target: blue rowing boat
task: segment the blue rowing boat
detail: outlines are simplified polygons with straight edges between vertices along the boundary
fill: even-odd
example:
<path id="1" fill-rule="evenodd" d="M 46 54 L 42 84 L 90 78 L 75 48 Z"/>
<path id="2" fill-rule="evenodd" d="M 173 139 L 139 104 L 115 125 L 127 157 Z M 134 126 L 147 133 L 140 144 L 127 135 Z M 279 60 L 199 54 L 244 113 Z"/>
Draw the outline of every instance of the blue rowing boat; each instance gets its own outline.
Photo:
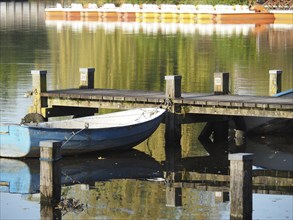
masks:
<path id="1" fill-rule="evenodd" d="M 62 155 L 68 155 L 92 152 L 96 151 L 114 149 L 123 149 L 132 148 L 146 139 L 158 128 L 164 116 L 165 110 L 158 108 L 141 108 L 130 110 L 117 112 L 108 114 L 98 115 L 66 120 L 35 123 L 16 125 L 18 124 L 4 124 L 0 126 L 0 141 L 1 145 L 0 152 L 0 157 L 9 157 L 13 158 L 28 157 L 39 157 L 40 151 L 39 147 L 41 141 L 50 140 L 54 140 L 63 142 L 61 149 Z"/>

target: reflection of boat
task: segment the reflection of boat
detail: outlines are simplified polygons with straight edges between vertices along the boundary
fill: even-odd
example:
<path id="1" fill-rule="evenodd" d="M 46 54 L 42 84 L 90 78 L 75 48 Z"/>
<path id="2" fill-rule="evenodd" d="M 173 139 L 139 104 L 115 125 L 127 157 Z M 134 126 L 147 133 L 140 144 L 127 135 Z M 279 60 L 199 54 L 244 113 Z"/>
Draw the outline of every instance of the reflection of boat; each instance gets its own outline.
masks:
<path id="1" fill-rule="evenodd" d="M 130 148 L 140 143 L 150 136 L 157 128 L 162 120 L 165 110 L 156 108 L 144 108 L 142 109 L 136 109 L 101 115 L 73 119 L 67 120 L 18 125 L 2 125 L 0 128 L 0 141 L 1 143 L 0 156 L 5 157 L 39 157 L 39 151 L 40 141 L 52 140 L 63 141 L 61 152 L 63 155 L 68 154 L 76 154 L 100 150 L 115 149 Z"/>
<path id="2" fill-rule="evenodd" d="M 61 174 L 61 185 L 86 184 L 92 184 L 97 181 L 104 181 L 112 179 L 122 179 L 126 178 L 133 179 L 149 179 L 163 177 L 160 163 L 148 155 L 136 150 L 130 150 L 132 151 L 122 152 L 115 155 L 108 153 L 99 157 L 88 156 L 88 155 L 81 157 L 65 157 L 60 160 Z M 21 160 L 15 159 L 0 158 L 0 169 L 1 173 L 0 178 L 0 191 L 3 191 L 13 193 L 36 193 L 39 191 L 40 183 L 40 161 L 37 159 L 25 159 Z"/>
<path id="3" fill-rule="evenodd" d="M 274 118 L 264 117 L 244 117 L 245 129 L 247 132 L 254 133 L 262 134 L 276 132 L 285 132 L 287 133 L 293 130 L 293 119 Z M 275 96 L 277 97 L 281 97 L 285 98 L 292 99 L 292 105 L 293 103 L 293 89 L 276 94 Z"/>

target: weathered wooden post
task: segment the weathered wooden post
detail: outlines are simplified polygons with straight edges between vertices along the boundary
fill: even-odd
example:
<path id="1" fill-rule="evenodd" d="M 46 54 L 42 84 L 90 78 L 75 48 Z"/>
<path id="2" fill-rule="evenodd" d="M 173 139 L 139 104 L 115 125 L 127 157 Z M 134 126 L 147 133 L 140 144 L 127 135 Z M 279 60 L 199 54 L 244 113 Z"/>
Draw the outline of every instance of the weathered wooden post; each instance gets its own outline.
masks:
<path id="1" fill-rule="evenodd" d="M 175 184 L 182 180 L 182 173 L 177 171 L 179 171 L 178 166 L 182 158 L 181 151 L 181 146 L 180 142 L 181 138 L 181 126 L 175 118 L 173 113 L 169 112 L 168 115 L 169 117 L 166 122 L 165 141 L 165 154 L 166 162 L 165 160 L 166 171 L 165 178 L 167 183 L 166 192 L 166 205 L 171 207 L 182 206 L 182 189 Z"/>
<path id="2" fill-rule="evenodd" d="M 47 82 L 46 77 L 47 71 L 45 70 L 31 70 L 32 80 L 33 92 L 32 90 L 33 105 L 30 107 L 29 112 L 32 113 L 37 113 L 44 115 L 45 115 L 45 113 L 43 114 L 42 109 L 43 107 L 47 107 L 47 98 L 45 97 L 41 97 L 41 92 L 46 92 L 47 90 Z"/>
<path id="3" fill-rule="evenodd" d="M 53 204 L 59 202 L 61 194 L 61 173 L 60 166 L 61 152 L 61 148 L 62 142 L 51 140 L 46 141 L 41 141 L 40 144 L 40 197 L 41 203 L 46 203 Z"/>
<path id="4" fill-rule="evenodd" d="M 166 145 L 179 146 L 180 148 L 181 130 L 181 125 L 179 122 L 178 118 L 180 115 L 175 113 L 180 113 L 181 109 L 181 107 L 179 104 L 175 104 L 171 103 L 168 109 L 169 111 L 166 113 L 165 120 L 166 127 L 165 132 Z M 181 97 L 181 80 L 182 76 L 177 75 L 175 76 L 165 76 L 166 84 L 166 99 L 173 98 L 177 98 Z"/>
<path id="5" fill-rule="evenodd" d="M 182 188 L 180 187 L 171 186 L 167 186 L 166 191 L 166 206 L 173 207 L 183 206 L 182 205 Z"/>
<path id="6" fill-rule="evenodd" d="M 94 87 L 94 76 L 95 68 L 80 68 L 80 84 L 79 88 L 82 89 L 93 89 Z"/>
<path id="7" fill-rule="evenodd" d="M 214 94 L 219 95 L 224 95 L 229 93 L 229 73 L 227 72 L 218 72 L 214 73 Z"/>
<path id="8" fill-rule="evenodd" d="M 269 95 L 272 96 L 273 96 L 278 93 L 281 92 L 281 80 L 282 70 L 269 70 Z"/>
<path id="9" fill-rule="evenodd" d="M 179 115 L 175 114 L 180 112 L 181 110 L 181 106 L 177 104 L 169 103 L 170 105 L 168 109 L 169 110 L 166 115 L 165 119 L 166 126 L 165 133 L 166 144 L 168 140 L 173 140 L 169 142 L 173 145 L 180 146 L 181 130 L 181 124 L 180 124 L 178 119 Z M 181 80 L 182 76 L 178 75 L 174 75 L 170 76 L 165 76 L 166 84 L 166 99 L 170 99 L 177 98 L 181 97 Z"/>
<path id="10" fill-rule="evenodd" d="M 165 76 L 166 84 L 166 97 L 169 98 L 180 98 L 181 96 L 181 82 L 182 76 L 180 75 L 167 75 L 169 76 Z"/>
<path id="11" fill-rule="evenodd" d="M 41 220 L 61 220 L 62 218 L 62 214 L 61 209 L 60 209 L 54 205 L 47 204 L 45 203 L 41 203 L 41 213 L 40 211 Z"/>
<path id="12" fill-rule="evenodd" d="M 234 220 L 243 219 L 247 220 L 252 219 L 252 168 L 253 154 L 249 153 L 238 153 L 234 154 L 229 154 L 228 159 L 229 157 L 230 163 L 230 219 L 236 219 Z"/>
<path id="13" fill-rule="evenodd" d="M 178 171 L 178 163 L 181 159 L 181 146 L 180 142 L 181 138 L 181 125 L 179 119 L 180 115 L 175 113 L 181 112 L 181 105 L 177 104 L 170 103 L 169 110 L 166 114 L 165 119 L 165 125 L 166 123 L 165 132 L 165 144 L 166 166 L 166 175 L 165 177 L 169 185 L 166 188 L 166 205 L 174 207 L 182 205 L 182 191 L 181 187 L 177 187 L 172 184 L 175 183 L 182 179 L 181 175 Z M 166 99 L 172 99 L 181 97 L 181 82 L 182 76 L 178 75 L 173 75 L 171 76 L 165 76 L 166 84 Z"/>

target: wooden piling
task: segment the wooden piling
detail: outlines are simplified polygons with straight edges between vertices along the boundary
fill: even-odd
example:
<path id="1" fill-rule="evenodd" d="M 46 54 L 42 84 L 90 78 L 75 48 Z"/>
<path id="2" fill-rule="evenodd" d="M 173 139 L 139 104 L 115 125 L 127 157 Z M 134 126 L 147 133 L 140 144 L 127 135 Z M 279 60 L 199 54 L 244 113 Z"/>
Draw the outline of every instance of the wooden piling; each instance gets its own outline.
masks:
<path id="1" fill-rule="evenodd" d="M 36 113 L 40 114 L 44 116 L 45 114 L 42 110 L 43 107 L 47 107 L 47 97 L 41 97 L 41 93 L 47 91 L 47 82 L 46 77 L 47 71 L 45 70 L 31 70 L 32 80 L 32 86 L 33 92 L 32 90 L 33 103 L 29 110 L 30 113 Z"/>
<path id="2" fill-rule="evenodd" d="M 230 219 L 238 220 L 243 219 L 247 220 L 252 219 L 252 168 L 253 154 L 249 153 L 237 153 L 235 154 L 229 154 L 228 159 L 229 157 L 230 163 Z"/>
<path id="3" fill-rule="evenodd" d="M 80 73 L 80 84 L 79 88 L 82 89 L 93 89 L 94 87 L 94 76 L 95 68 L 81 68 L 79 69 Z"/>
<path id="4" fill-rule="evenodd" d="M 180 98 L 181 96 L 181 82 L 182 76 L 180 75 L 167 75 L 169 76 L 165 76 L 166 84 L 166 97 L 169 98 Z"/>
<path id="5" fill-rule="evenodd" d="M 224 95 L 229 93 L 229 73 L 227 72 L 218 72 L 214 73 L 214 94 L 219 95 Z"/>
<path id="6" fill-rule="evenodd" d="M 166 206 L 173 207 L 183 206 L 182 205 L 182 189 L 181 187 L 167 186 L 166 189 Z"/>
<path id="7" fill-rule="evenodd" d="M 61 220 L 62 218 L 62 214 L 61 209 L 60 209 L 54 205 L 41 203 L 40 206 L 41 207 L 40 214 L 41 220 Z"/>
<path id="8" fill-rule="evenodd" d="M 61 148 L 62 142 L 51 140 L 41 141 L 40 144 L 40 197 L 41 203 L 46 203 L 53 204 L 60 201 L 61 191 L 61 173 L 60 166 L 61 152 Z"/>
<path id="9" fill-rule="evenodd" d="M 281 80 L 282 70 L 269 70 L 269 95 L 272 96 L 273 96 L 278 93 L 281 92 Z"/>
<path id="10" fill-rule="evenodd" d="M 216 191 L 215 194 L 215 202 L 218 203 L 223 203 L 229 201 L 229 192 Z"/>
<path id="11" fill-rule="evenodd" d="M 166 170 L 172 172 L 176 172 L 176 161 L 181 159 L 181 147 L 180 143 L 181 135 L 181 124 L 179 119 L 181 115 L 179 114 L 181 110 L 180 104 L 172 104 L 168 109 L 165 115 L 165 122 L 166 126 L 165 131 L 165 137 L 166 141 L 165 145 L 166 163 Z M 166 98 L 174 98 L 181 97 L 181 76 L 177 75 L 171 76 L 165 76 L 166 84 Z"/>

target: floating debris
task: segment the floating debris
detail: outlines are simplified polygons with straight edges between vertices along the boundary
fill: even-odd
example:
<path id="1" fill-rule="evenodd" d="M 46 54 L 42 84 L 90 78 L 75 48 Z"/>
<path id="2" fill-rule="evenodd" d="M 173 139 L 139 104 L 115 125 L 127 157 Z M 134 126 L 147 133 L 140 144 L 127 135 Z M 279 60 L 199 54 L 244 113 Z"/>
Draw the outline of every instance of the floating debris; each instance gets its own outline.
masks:
<path id="1" fill-rule="evenodd" d="M 69 212 L 73 212 L 77 213 L 78 212 L 82 212 L 84 209 L 84 204 L 82 203 L 78 200 L 71 198 L 62 198 L 60 202 L 58 204 L 56 208 L 57 209 L 58 209 L 66 213 L 62 213 L 65 214 Z"/>

